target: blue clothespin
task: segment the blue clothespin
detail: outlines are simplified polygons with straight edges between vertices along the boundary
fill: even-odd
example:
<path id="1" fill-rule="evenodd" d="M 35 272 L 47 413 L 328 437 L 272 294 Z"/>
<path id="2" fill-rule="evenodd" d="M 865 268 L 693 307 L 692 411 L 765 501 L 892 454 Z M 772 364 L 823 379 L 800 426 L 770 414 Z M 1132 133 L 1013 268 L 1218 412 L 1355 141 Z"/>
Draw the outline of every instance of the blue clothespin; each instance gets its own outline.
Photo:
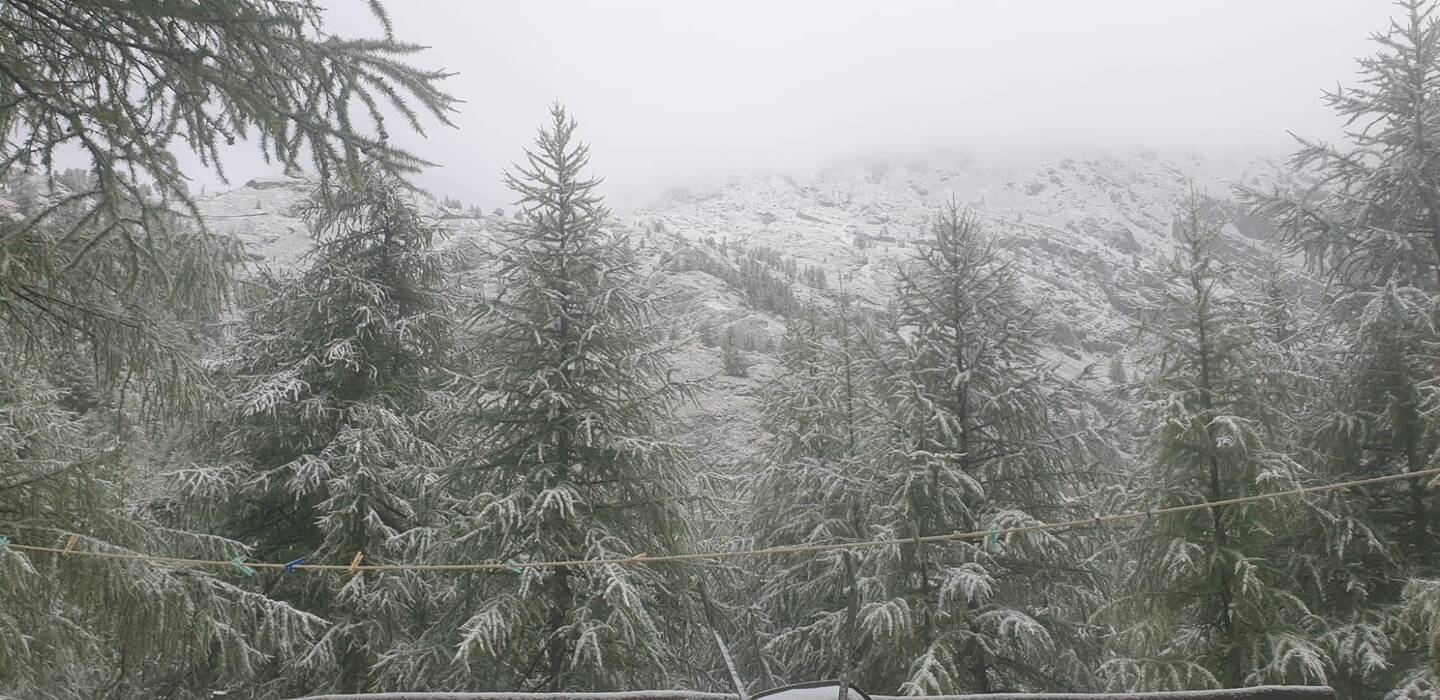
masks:
<path id="1" fill-rule="evenodd" d="M 289 562 L 286 562 L 283 566 L 283 574 L 291 574 L 295 573 L 298 567 L 305 564 L 305 557 L 299 557 Z"/>
<path id="2" fill-rule="evenodd" d="M 0 536 L 0 552 L 2 552 L 8 548 L 10 541 L 8 537 L 4 536 Z"/>
<path id="3" fill-rule="evenodd" d="M 230 560 L 230 565 L 238 571 L 238 572 L 247 577 L 253 577 L 257 575 L 255 569 L 247 565 L 243 556 L 238 556 Z"/>
<path id="4" fill-rule="evenodd" d="M 992 524 L 987 533 L 986 538 L 987 550 L 992 554 L 998 551 L 999 547 L 999 530 L 998 525 Z"/>
<path id="5" fill-rule="evenodd" d="M 523 574 L 523 569 L 516 563 L 514 559 L 507 559 L 505 563 L 506 569 L 509 573 L 519 574 Z"/>

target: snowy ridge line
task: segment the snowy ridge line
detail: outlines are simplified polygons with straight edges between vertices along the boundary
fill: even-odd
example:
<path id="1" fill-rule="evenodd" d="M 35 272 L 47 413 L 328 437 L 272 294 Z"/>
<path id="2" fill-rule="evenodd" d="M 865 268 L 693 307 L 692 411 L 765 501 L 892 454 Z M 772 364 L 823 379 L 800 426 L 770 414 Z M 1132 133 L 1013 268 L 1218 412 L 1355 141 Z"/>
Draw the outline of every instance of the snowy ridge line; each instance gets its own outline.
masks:
<path id="1" fill-rule="evenodd" d="M 1258 686 L 1238 689 L 1098 694 L 1066 693 L 1008 693 L 965 695 L 899 696 L 871 695 L 872 700 L 1333 700 L 1336 696 L 1331 688 L 1320 686 Z M 643 690 L 612 692 L 402 692 L 347 694 L 332 694 L 307 696 L 293 700 L 737 700 L 735 694 L 680 690 Z"/>
<path id="2" fill-rule="evenodd" d="M 58 548 L 10 543 L 0 547 L 29 552 L 119 560 L 128 560 L 180 566 L 202 566 L 230 568 L 244 567 L 291 572 L 300 570 L 344 572 L 349 573 L 395 571 L 485 571 L 516 573 L 524 569 L 553 569 L 584 566 L 645 565 L 776 555 L 813 553 L 861 548 L 974 540 L 1004 535 L 1098 527 L 1118 522 L 1254 503 L 1433 476 L 1440 477 L 1440 467 L 1377 477 L 1158 509 L 1124 512 L 1058 522 L 967 532 L 840 543 L 780 546 L 747 550 L 718 551 L 651 556 L 640 554 L 626 558 L 525 562 L 508 561 L 467 564 L 368 564 L 364 565 L 254 562 L 170 557 L 129 552 L 88 551 L 70 547 Z"/>

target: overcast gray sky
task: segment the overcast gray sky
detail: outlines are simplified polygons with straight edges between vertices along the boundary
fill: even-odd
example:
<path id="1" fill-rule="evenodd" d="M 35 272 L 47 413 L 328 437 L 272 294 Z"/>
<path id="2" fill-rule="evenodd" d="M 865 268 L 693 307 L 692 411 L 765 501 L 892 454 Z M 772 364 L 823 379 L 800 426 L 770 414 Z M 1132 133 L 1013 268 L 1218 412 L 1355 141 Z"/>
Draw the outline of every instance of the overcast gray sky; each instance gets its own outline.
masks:
<path id="1" fill-rule="evenodd" d="M 400 37 L 432 46 L 414 62 L 459 72 L 448 87 L 464 101 L 454 129 L 436 128 L 414 148 L 443 166 L 421 177 L 430 190 L 489 208 L 511 200 L 498 183 L 500 170 L 518 157 L 555 98 L 569 106 L 617 205 L 631 205 L 671 187 L 711 176 L 765 169 L 796 170 L 855 155 L 909 154 L 931 148 L 994 150 L 1152 147 L 1212 151 L 1288 149 L 1286 131 L 1330 137 L 1338 125 L 1319 100 L 1320 89 L 1353 82 L 1356 57 L 1374 51 L 1367 35 L 1384 27 L 1394 7 L 1384 0 L 531 0 L 520 1 L 391 0 L 387 4 Z M 377 30 L 359 0 L 333 0 L 330 27 L 340 34 L 372 34 Z M 262 164 L 237 155 L 229 164 L 233 183 L 268 171 Z"/>

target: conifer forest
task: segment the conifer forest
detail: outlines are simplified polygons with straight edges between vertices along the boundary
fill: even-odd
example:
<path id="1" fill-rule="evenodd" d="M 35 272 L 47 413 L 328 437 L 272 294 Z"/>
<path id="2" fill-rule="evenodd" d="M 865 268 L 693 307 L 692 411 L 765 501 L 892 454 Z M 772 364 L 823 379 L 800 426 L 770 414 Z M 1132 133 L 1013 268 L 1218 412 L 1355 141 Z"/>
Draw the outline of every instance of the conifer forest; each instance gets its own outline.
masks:
<path id="1" fill-rule="evenodd" d="M 806 171 L 729 169 L 709 180 L 670 181 L 657 162 L 720 161 L 704 125 L 786 119 L 660 111 L 628 137 L 607 107 L 672 87 L 642 75 L 603 75 L 609 102 L 515 89 L 507 70 L 601 78 L 561 45 L 581 31 L 661 72 L 668 57 L 630 45 L 620 19 L 585 28 L 486 29 L 485 13 L 532 12 L 521 4 L 290 0 L 0 0 L 0 698 L 269 698 L 397 692 L 571 693 L 660 689 L 736 695 L 827 678 L 879 695 L 1132 692 L 1326 685 L 1346 700 L 1440 699 L 1440 1 L 1373 2 L 1377 24 L 1343 29 L 1362 50 L 1300 89 L 1311 121 L 1265 127 L 1280 147 L 1236 156 L 1176 148 L 932 150 L 885 156 L 883 144 Z M 992 115 L 1014 110 L 959 78 L 893 84 Z M 768 16 L 755 4 L 652 4 L 652 10 L 748 26 Z M 1184 75 L 1171 81 L 1196 126 L 1233 113 Z M 739 59 L 672 88 L 680 95 L 742 90 Z M 1082 94 L 1000 58 L 983 67 L 1032 93 Z M 813 4 L 816 24 L 863 6 L 877 28 L 895 20 L 875 3 Z M 527 57 L 513 65 L 451 65 L 453 57 L 494 50 Z M 548 13 L 626 12 L 621 3 L 534 3 Z M 525 115 L 524 144 L 495 148 L 510 112 Z M 830 58 L 777 69 L 796 90 Z M 786 134 L 851 123 L 842 105 Z M 990 3 L 1022 18 L 1060 7 Z M 649 196 L 612 195 L 647 172 Z M 786 44 L 757 28 L 751 52 Z M 918 65 L 896 48 L 894 82 Z M 1276 62 L 1306 54 L 1276 42 Z M 1143 31 L 1185 32 L 1158 20 Z"/>

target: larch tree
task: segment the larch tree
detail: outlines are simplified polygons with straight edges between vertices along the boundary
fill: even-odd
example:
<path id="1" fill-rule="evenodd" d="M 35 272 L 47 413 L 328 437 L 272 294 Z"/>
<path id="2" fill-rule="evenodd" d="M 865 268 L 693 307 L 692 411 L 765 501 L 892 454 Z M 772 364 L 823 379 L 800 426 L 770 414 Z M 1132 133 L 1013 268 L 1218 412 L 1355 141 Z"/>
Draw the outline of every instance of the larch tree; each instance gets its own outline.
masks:
<path id="1" fill-rule="evenodd" d="M 736 337 L 738 335 L 734 328 L 730 328 L 725 331 L 720 339 L 721 363 L 724 374 L 734 377 L 747 377 L 749 370 L 749 361 L 740 347 Z"/>
<path id="2" fill-rule="evenodd" d="M 1324 459 L 1318 468 L 1334 481 L 1360 479 L 1427 468 L 1437 465 L 1434 397 L 1427 393 L 1437 374 L 1434 360 L 1440 337 L 1434 325 L 1436 296 L 1423 290 L 1392 283 L 1372 290 L 1343 292 L 1328 308 L 1327 331 L 1344 340 L 1334 345 L 1327 408 L 1312 421 L 1313 442 Z M 1429 624 L 1440 624 L 1438 618 L 1405 613 L 1406 581 L 1435 577 L 1440 571 L 1440 561 L 1432 543 L 1433 497 L 1426 481 L 1411 479 L 1397 485 L 1366 487 L 1349 494 L 1350 507 L 1364 513 L 1367 536 L 1378 539 L 1384 551 L 1359 569 L 1345 569 L 1344 588 L 1326 601 L 1355 615 L 1355 632 L 1370 641 L 1386 669 L 1351 668 L 1335 684 L 1358 693 L 1380 693 L 1393 685 L 1402 699 L 1426 697 L 1440 687 L 1427 662 Z"/>
<path id="3" fill-rule="evenodd" d="M 203 455 L 194 466 L 175 473 L 194 525 L 247 546 L 246 555 L 262 560 L 346 564 L 359 552 L 367 564 L 393 561 L 406 552 L 402 535 L 428 522 L 427 497 L 445 463 L 432 395 L 445 383 L 455 296 L 447 285 L 445 257 L 436 248 L 438 229 L 421 215 L 408 187 L 376 166 L 316 190 L 305 216 L 319 243 L 303 273 L 262 277 L 244 318 L 221 357 L 222 387 L 227 398 L 219 420 L 199 433 Z M 377 659 L 389 652 L 425 588 L 404 575 L 288 576 L 276 573 L 263 583 L 264 594 L 326 619 L 330 627 L 308 652 L 274 669 L 284 690 L 357 692 L 377 687 Z"/>
<path id="4" fill-rule="evenodd" d="M 73 542 L 75 551 L 223 559 L 234 555 L 235 546 L 212 538 L 167 528 L 152 518 L 134 512 L 135 456 L 145 445 L 135 434 L 146 422 L 148 412 L 137 410 L 144 392 L 137 386 L 106 387 L 83 356 L 74 365 L 82 382 L 67 381 L 65 364 L 41 360 L 0 361 L 0 538 L 0 627 L 12 631 L 0 638 L 0 694 L 12 697 L 197 696 L 250 679 L 273 659 L 298 650 L 324 628 L 319 618 L 271 601 L 225 576 L 180 571 L 144 562 L 35 554 L 8 547 L 8 542 L 63 548 Z M 17 359 L 32 351 L 0 332 L 0 352 Z"/>
<path id="5" fill-rule="evenodd" d="M 1402 0 L 1403 13 L 1384 31 L 1373 36 L 1380 50 L 1359 60 L 1360 84 L 1324 94 L 1347 127 L 1343 146 L 1303 140 L 1291 162 L 1310 182 L 1309 186 L 1247 194 L 1257 207 L 1279 224 L 1284 241 L 1331 281 L 1330 320 L 1342 338 L 1335 408 L 1315 433 L 1329 451 L 1328 473 L 1337 478 L 1358 478 L 1416 471 L 1436 465 L 1440 455 L 1433 386 L 1439 372 L 1433 360 L 1440 288 L 1440 141 L 1435 130 L 1440 114 L 1440 23 L 1432 0 Z M 1382 613 L 1391 667 L 1401 670 L 1395 691 L 1417 697 L 1435 689 L 1437 681 L 1425 660 L 1424 630 L 1396 611 L 1406 577 L 1434 578 L 1440 567 L 1440 554 L 1429 544 L 1436 527 L 1435 493 L 1421 480 L 1411 479 L 1391 485 L 1368 487 L 1356 495 L 1356 504 L 1373 513 L 1373 526 L 1401 568 L 1375 576 L 1366 590 L 1369 608 Z"/>
<path id="6" fill-rule="evenodd" d="M 454 102 L 438 86 L 445 74 L 404 65 L 420 48 L 396 39 L 348 40 L 327 35 L 317 3 L 246 0 L 194 3 L 21 0 L 0 6 L 0 178 L 6 189 L 0 220 L 0 423 L 8 434 L 0 490 L 0 533 L 16 544 L 64 545 L 73 534 L 78 549 L 215 558 L 236 552 L 236 544 L 167 529 L 133 504 L 133 486 L 146 468 L 148 432 L 202 412 L 209 389 L 196 358 L 208 339 L 196 326 L 219 316 L 228 300 L 231 268 L 239 259 L 232 243 L 206 232 L 186 188 L 175 150 L 193 150 L 217 173 L 221 146 L 248 138 L 286 167 L 311 163 L 322 174 L 340 175 L 370 152 L 396 171 L 413 172 L 420 159 L 383 143 L 378 105 L 391 99 L 418 122 L 424 112 L 444 121 Z M 320 628 L 320 619 L 270 601 L 222 576 L 139 561 L 58 559 L 11 549 L 0 554 L 6 628 L 43 632 L 0 640 L 0 693 L 19 696 L 198 695 L 242 681 Z M 75 151 L 89 161 L 82 177 L 54 171 Z"/>
<path id="7" fill-rule="evenodd" d="M 1306 508 L 1292 510 L 1283 532 L 1272 539 L 1276 551 L 1283 553 L 1285 570 L 1301 573 L 1292 592 L 1304 600 L 1315 617 L 1309 627 L 1328 662 L 1325 681 L 1345 696 L 1381 695 L 1393 683 L 1396 617 L 1393 608 L 1376 602 L 1393 593 L 1397 562 L 1363 499 L 1342 492 L 1311 496 Z M 1245 317 L 1252 323 L 1274 404 L 1283 408 L 1287 429 L 1276 434 L 1277 443 L 1304 467 L 1307 479 L 1329 483 L 1352 478 L 1341 456 L 1349 450 L 1335 430 L 1352 389 L 1347 360 L 1323 288 L 1302 270 L 1277 257 L 1263 259 L 1255 279 L 1239 285 L 1250 311 Z"/>
<path id="8" fill-rule="evenodd" d="M 882 424 L 874 400 L 874 371 L 866 352 L 868 331 L 842 284 L 833 312 L 808 305 L 788 323 L 781 355 L 782 374 L 767 389 L 763 403 L 765 425 L 775 436 L 774 444 L 762 458 L 748 492 L 747 543 L 753 546 L 831 545 L 878 537 L 876 505 L 890 498 L 883 490 L 893 486 L 884 473 L 888 465 L 880 453 Z M 851 573 L 874 572 L 892 563 L 888 552 L 866 549 L 848 553 L 836 550 L 815 555 L 758 559 L 751 572 L 760 595 L 754 598 L 771 632 L 764 644 L 765 675 L 791 681 L 844 676 L 859 687 L 875 689 L 893 685 L 893 648 L 859 642 L 857 608 L 852 619 L 850 601 Z"/>
<path id="9" fill-rule="evenodd" d="M 887 456 L 887 482 L 875 490 L 873 534 L 896 539 L 1020 526 L 1070 516 L 1084 499 L 1091 434 L 1075 420 L 1076 383 L 1061 378 L 1042 354 L 1045 324 L 1021 287 L 1015 267 L 998 253 L 976 217 L 952 203 L 938 210 L 914 257 L 900 272 L 896 309 L 888 324 L 888 340 L 877 350 L 879 395 L 885 428 L 879 452 Z M 890 668 L 882 685 L 913 693 L 1084 688 L 1091 683 L 1084 660 L 1093 644 L 1085 618 L 1097 602 L 1082 540 L 1040 534 L 900 545 L 859 583 L 866 596 L 859 620 L 865 644 L 901 650 L 888 656 Z"/>
<path id="10" fill-rule="evenodd" d="M 89 160 L 86 175 L 47 186 L 19 221 L 5 221 L 0 232 L 0 312 L 37 330 L 55 326 L 93 338 L 112 371 L 122 355 L 132 363 L 176 357 L 164 347 L 172 339 L 137 315 L 144 304 L 191 313 L 211 313 L 225 301 L 233 244 L 206 232 L 175 151 L 188 150 L 223 178 L 220 148 L 244 139 L 255 142 L 267 159 L 292 170 L 309 165 L 322 179 L 351 170 L 366 158 L 395 173 L 415 173 L 426 161 L 387 142 L 381 104 L 389 104 L 419 131 L 423 112 L 446 124 L 455 101 L 438 87 L 448 73 L 414 68 L 403 61 L 423 48 L 393 37 L 381 3 L 370 3 L 386 31 L 381 39 L 346 39 L 326 33 L 320 5 L 312 1 L 228 0 L 191 5 L 149 1 L 122 5 L 99 1 L 22 0 L 0 7 L 0 11 L 0 181 L 46 177 L 71 148 Z M 139 288 L 133 281 L 148 278 L 156 284 Z"/>
<path id="11" fill-rule="evenodd" d="M 501 232 L 493 292 L 472 319 L 481 368 L 469 387 L 462 425 L 475 434 L 449 475 L 458 515 L 447 531 L 445 556 L 464 561 L 560 561 L 633 557 L 675 551 L 686 535 L 678 514 L 688 456 L 683 447 L 665 436 L 673 402 L 685 388 L 670 379 L 664 321 L 657 313 L 652 285 L 629 238 L 605 225 L 608 212 L 595 190 L 600 181 L 585 176 L 589 148 L 575 140 L 576 123 L 558 103 L 525 159 L 505 179 L 519 199 L 520 217 Z M 663 571 L 643 566 L 591 565 L 477 574 L 462 580 L 453 623 L 439 632 L 449 635 L 436 644 L 456 650 L 453 684 L 507 689 L 560 690 L 642 687 L 668 683 L 674 651 L 666 641 L 665 626 L 675 621 L 662 614 L 676 595 Z"/>
<path id="12" fill-rule="evenodd" d="M 1112 629 L 1110 656 L 1100 670 L 1111 686 L 1128 690 L 1325 682 L 1335 660 L 1320 638 L 1327 630 L 1326 621 L 1310 607 L 1339 558 L 1326 528 L 1307 526 L 1307 520 L 1346 525 L 1343 499 L 1321 498 L 1311 501 L 1284 499 L 1171 515 L 1136 527 L 1121 553 L 1127 562 L 1117 598 L 1100 617 Z M 1197 197 L 1191 196 L 1178 223 L 1177 251 L 1157 274 L 1156 288 L 1141 291 L 1143 365 L 1138 384 L 1147 471 L 1135 510 L 1155 509 L 1291 490 L 1311 482 L 1312 475 L 1297 457 L 1302 405 L 1276 323 L 1275 290 L 1241 287 L 1217 258 L 1221 227 Z"/>

